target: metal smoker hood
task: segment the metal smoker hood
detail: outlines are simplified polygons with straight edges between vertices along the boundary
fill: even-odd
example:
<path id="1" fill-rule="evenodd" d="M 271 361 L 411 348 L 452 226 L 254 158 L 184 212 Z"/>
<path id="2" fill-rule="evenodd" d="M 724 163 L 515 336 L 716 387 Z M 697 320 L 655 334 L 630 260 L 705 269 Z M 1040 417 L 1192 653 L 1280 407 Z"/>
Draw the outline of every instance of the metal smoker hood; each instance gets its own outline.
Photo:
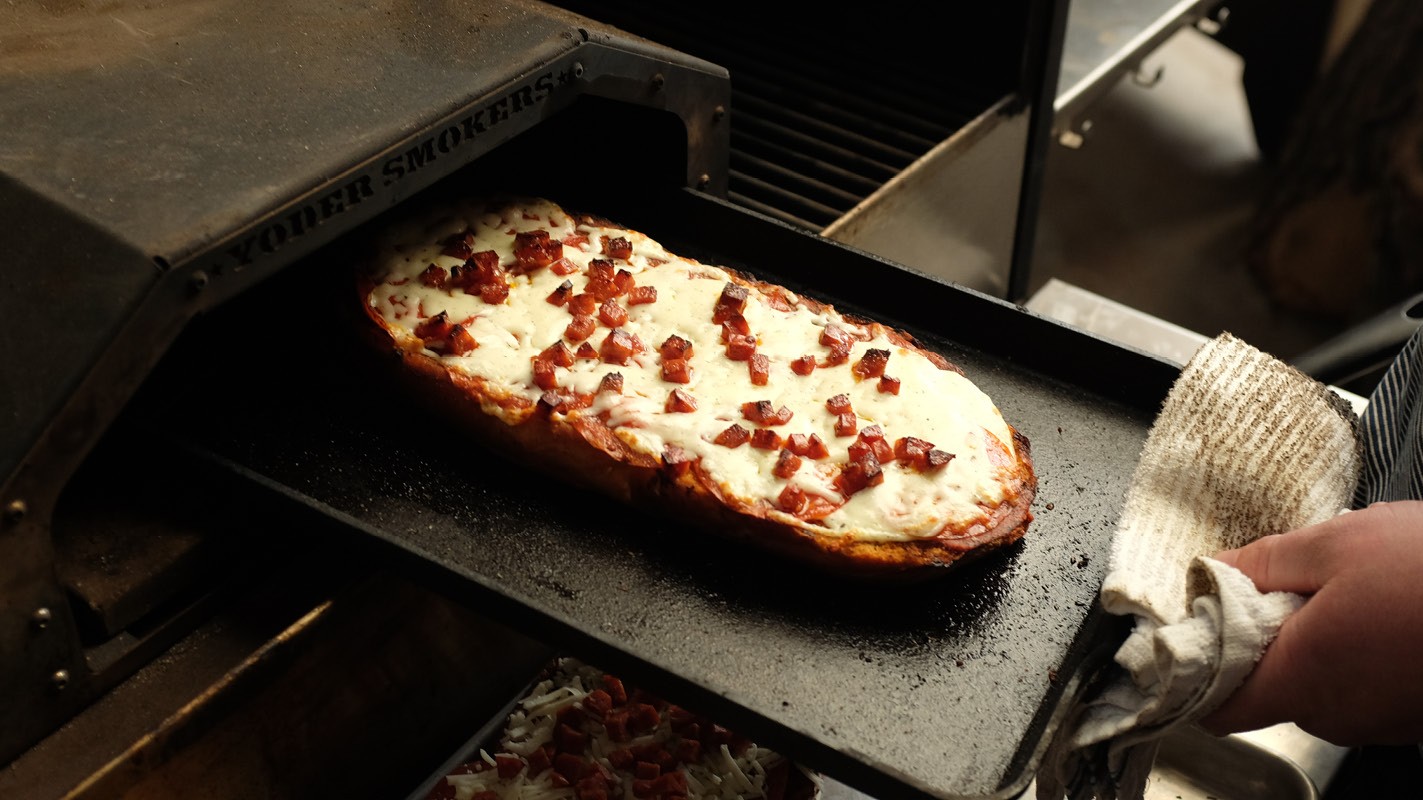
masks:
<path id="1" fill-rule="evenodd" d="M 0 47 L 0 306 L 0 552 L 8 585 L 0 603 L 0 650 L 28 656 L 0 667 L 0 685 L 19 688 L 0 708 L 0 729 L 22 733 L 87 693 L 71 683 L 70 701 L 49 704 L 40 688 L 62 671 L 77 683 L 86 672 L 72 628 L 61 613 L 36 641 L 34 610 L 63 608 L 47 533 L 53 503 L 63 485 L 187 321 L 582 99 L 590 96 L 654 110 L 682 123 L 685 150 L 675 180 L 725 193 L 727 71 L 543 3 L 468 0 L 431 7 L 385 1 L 350 7 L 326 1 L 274 8 L 236 2 L 52 10 L 28 3 L 12 10 Z"/>

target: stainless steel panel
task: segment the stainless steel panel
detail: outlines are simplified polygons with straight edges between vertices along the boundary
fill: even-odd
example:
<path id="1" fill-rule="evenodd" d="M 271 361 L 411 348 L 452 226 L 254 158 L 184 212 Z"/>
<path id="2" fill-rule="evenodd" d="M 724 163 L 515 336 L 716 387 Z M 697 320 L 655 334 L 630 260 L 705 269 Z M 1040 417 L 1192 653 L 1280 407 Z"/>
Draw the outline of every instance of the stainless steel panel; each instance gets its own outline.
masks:
<path id="1" fill-rule="evenodd" d="M 999 298 L 1007 297 L 1030 117 L 1028 111 L 1009 113 L 1007 98 L 930 151 L 822 232 L 824 236 L 897 262 L 923 272 Z"/>

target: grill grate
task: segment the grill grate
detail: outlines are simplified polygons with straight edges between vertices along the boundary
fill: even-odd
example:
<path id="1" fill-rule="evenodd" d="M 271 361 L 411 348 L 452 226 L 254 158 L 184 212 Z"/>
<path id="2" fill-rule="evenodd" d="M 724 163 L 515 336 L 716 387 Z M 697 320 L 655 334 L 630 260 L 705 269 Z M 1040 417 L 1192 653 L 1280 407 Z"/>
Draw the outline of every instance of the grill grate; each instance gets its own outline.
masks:
<path id="1" fill-rule="evenodd" d="M 774 4 L 679 4 L 641 0 L 615 0 L 611 2 L 561 3 L 566 8 L 724 67 L 731 74 L 730 201 L 806 229 L 821 231 L 1004 96 L 1015 87 L 1025 25 L 1020 11 L 987 11 L 983 20 L 959 19 L 952 28 L 932 28 L 924 21 L 883 14 L 870 19 L 831 15 L 813 19 L 777 8 Z"/>

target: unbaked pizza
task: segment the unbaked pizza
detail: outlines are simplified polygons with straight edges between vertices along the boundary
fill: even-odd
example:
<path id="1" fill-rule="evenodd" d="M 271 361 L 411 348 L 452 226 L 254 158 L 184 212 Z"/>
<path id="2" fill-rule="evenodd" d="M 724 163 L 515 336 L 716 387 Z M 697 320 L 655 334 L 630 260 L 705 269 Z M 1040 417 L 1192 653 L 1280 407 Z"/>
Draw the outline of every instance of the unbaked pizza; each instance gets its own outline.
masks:
<path id="1" fill-rule="evenodd" d="M 398 353 L 397 373 L 482 442 L 529 465 L 707 528 L 842 573 L 861 576 L 920 575 L 1015 542 L 1029 525 L 1036 484 L 1028 442 L 962 370 L 905 333 L 740 272 L 675 255 L 644 234 L 543 199 L 502 198 L 465 201 L 412 215 L 384 232 L 359 271 L 359 298 L 380 347 Z"/>
<path id="2" fill-rule="evenodd" d="M 426 800 L 607 800 L 624 797 L 639 800 L 813 800 L 820 795 L 821 776 L 705 717 L 624 682 L 619 678 L 578 660 L 567 657 L 557 659 L 518 703 L 506 721 L 499 737 L 435 783 Z"/>

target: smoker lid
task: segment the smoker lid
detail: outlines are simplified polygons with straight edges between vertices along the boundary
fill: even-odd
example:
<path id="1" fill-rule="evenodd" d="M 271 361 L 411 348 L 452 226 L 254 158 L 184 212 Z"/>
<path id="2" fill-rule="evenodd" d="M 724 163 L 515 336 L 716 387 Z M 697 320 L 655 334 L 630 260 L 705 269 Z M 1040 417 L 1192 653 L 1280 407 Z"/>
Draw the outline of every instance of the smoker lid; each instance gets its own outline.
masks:
<path id="1" fill-rule="evenodd" d="M 375 215 L 423 182 L 423 175 L 450 171 L 478 155 L 468 141 L 487 130 L 490 147 L 550 112 L 539 97 L 534 107 L 508 88 L 522 82 L 560 96 L 577 76 L 568 73 L 569 53 L 589 43 L 609 44 L 726 79 L 724 70 L 537 1 L 456 0 L 436 6 L 377 0 L 363 4 L 308 2 L 280 6 L 224 1 L 151 4 L 17 4 L 0 30 L 0 481 L 14 472 L 85 378 L 124 398 L 199 305 L 185 300 L 184 282 L 209 275 L 174 275 L 195 260 L 234 248 L 238 264 L 265 242 L 253 234 L 284 238 L 292 231 L 255 227 L 256 220 L 295 213 L 294 226 L 335 229 Z M 385 189 L 369 165 L 395 144 L 449 124 L 451 113 L 468 115 L 434 146 L 466 150 L 406 181 Z M 93 422 L 62 433 L 73 451 L 85 451 L 118 400 L 82 400 L 93 408 L 77 415 Z M 128 338 L 153 352 L 118 358 L 103 355 L 126 328 L 144 328 Z M 366 203 L 361 214 L 340 213 L 352 203 Z M 102 355 L 106 374 L 95 376 Z"/>

